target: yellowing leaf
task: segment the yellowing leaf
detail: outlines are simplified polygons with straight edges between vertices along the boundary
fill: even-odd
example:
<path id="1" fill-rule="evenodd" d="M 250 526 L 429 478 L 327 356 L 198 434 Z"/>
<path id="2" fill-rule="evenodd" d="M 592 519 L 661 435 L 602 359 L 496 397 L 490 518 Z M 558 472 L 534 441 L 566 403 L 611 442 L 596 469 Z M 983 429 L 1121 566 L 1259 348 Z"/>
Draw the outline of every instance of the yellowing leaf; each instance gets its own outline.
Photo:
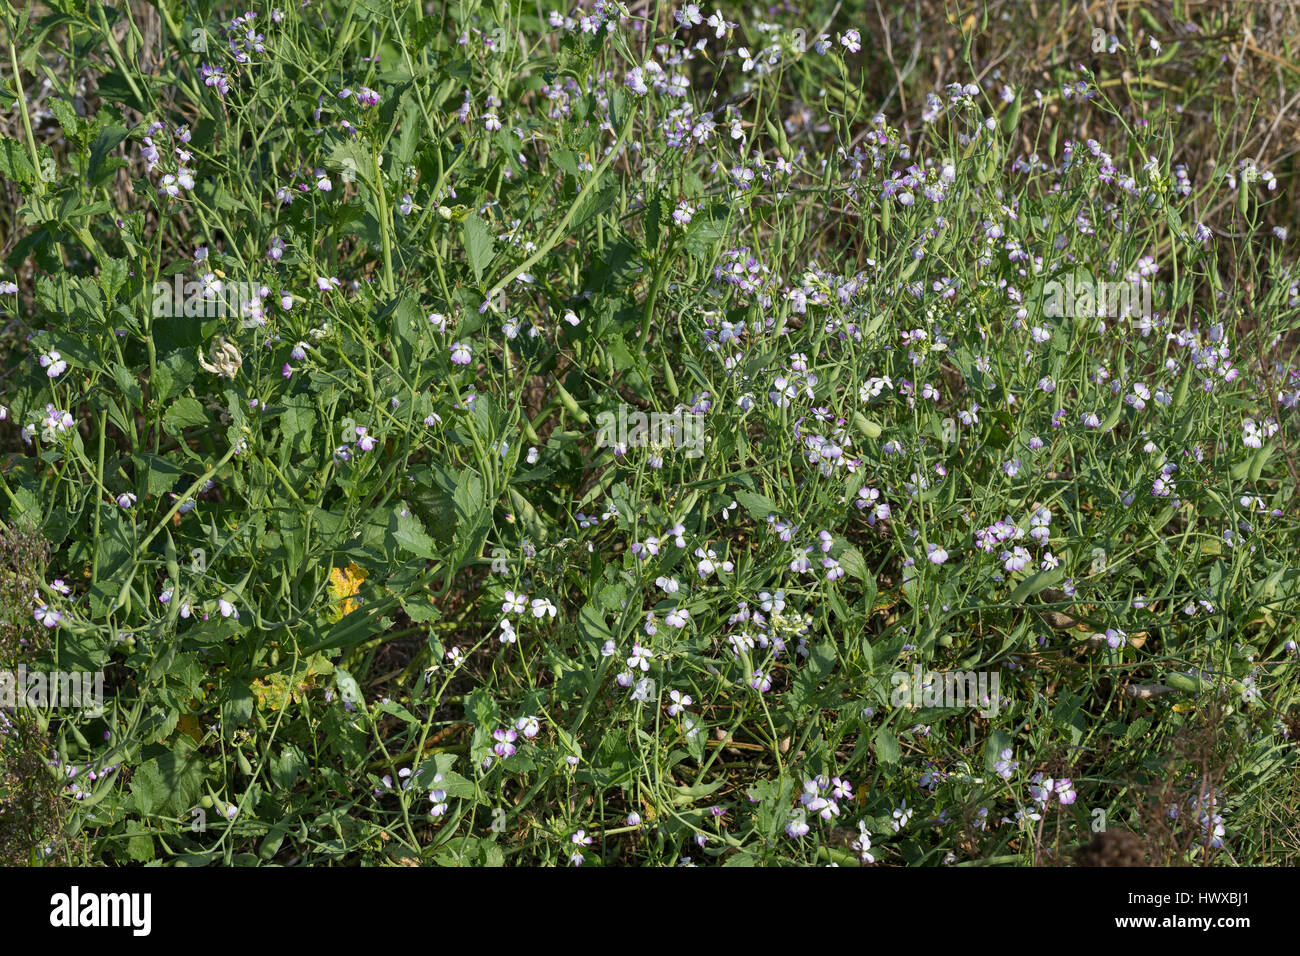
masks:
<path id="1" fill-rule="evenodd" d="M 331 570 L 330 577 L 329 593 L 335 606 L 331 615 L 336 620 L 340 619 L 355 610 L 359 605 L 357 598 L 360 588 L 368 576 L 367 572 L 351 561 L 346 569 L 335 568 Z"/>
<path id="2" fill-rule="evenodd" d="M 197 717 L 192 714 L 187 713 L 180 716 L 179 723 L 179 727 L 180 731 L 188 735 L 198 743 L 202 744 L 202 734 Z"/>
<path id="3" fill-rule="evenodd" d="M 275 711 L 284 707 L 289 701 L 291 694 L 285 676 L 279 672 L 253 681 L 250 689 L 256 698 L 258 707 Z"/>

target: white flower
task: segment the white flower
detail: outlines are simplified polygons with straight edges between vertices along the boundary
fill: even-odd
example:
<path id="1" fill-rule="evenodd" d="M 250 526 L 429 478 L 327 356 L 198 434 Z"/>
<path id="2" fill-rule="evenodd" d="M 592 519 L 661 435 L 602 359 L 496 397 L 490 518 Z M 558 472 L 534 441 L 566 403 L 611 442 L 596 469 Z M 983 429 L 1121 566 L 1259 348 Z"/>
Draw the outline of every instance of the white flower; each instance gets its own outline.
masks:
<path id="1" fill-rule="evenodd" d="M 646 84 L 642 68 L 638 66 L 627 72 L 625 79 L 625 83 L 632 92 L 638 95 L 643 95 L 649 92 L 649 86 Z"/>
<path id="2" fill-rule="evenodd" d="M 914 811 L 906 806 L 905 799 L 900 802 L 900 807 L 896 809 L 892 812 L 893 825 L 896 832 L 901 831 L 905 827 L 912 816 Z"/>
<path id="3" fill-rule="evenodd" d="M 649 668 L 649 663 L 652 658 L 652 654 L 649 650 L 638 643 L 635 643 L 632 652 L 632 656 L 625 661 L 628 668 L 634 670 L 639 669 L 644 672 L 648 672 Z"/>
<path id="4" fill-rule="evenodd" d="M 675 689 L 668 692 L 672 702 L 667 709 L 670 716 L 676 716 L 682 712 L 693 703 L 693 699 L 688 695 L 684 695 Z"/>
<path id="5" fill-rule="evenodd" d="M 507 589 L 505 593 L 505 600 L 502 604 L 502 611 L 506 613 L 521 614 L 526 609 L 527 595 L 523 593 L 516 593 Z"/>
<path id="6" fill-rule="evenodd" d="M 513 626 L 508 618 L 503 618 L 499 624 L 501 632 L 499 637 L 499 641 L 504 644 L 511 644 L 516 642 L 517 638 L 517 634 Z"/>
<path id="7" fill-rule="evenodd" d="M 522 733 L 527 738 L 535 737 L 540 732 L 540 724 L 538 720 L 535 716 L 525 716 L 518 719 L 515 724 L 516 729 Z"/>
<path id="8" fill-rule="evenodd" d="M 550 599 L 533 599 L 531 602 L 532 615 L 537 618 L 541 618 L 549 614 L 552 619 L 557 615 L 557 608 L 548 600 Z"/>
<path id="9" fill-rule="evenodd" d="M 696 567 L 700 577 L 704 578 L 720 569 L 730 572 L 734 566 L 730 561 L 718 562 L 716 553 L 711 549 L 707 551 L 701 548 L 697 548 L 694 553 L 701 559 Z"/>
<path id="10" fill-rule="evenodd" d="M 52 378 L 56 378 L 66 370 L 68 364 L 61 357 L 60 353 L 56 351 L 52 351 L 41 355 L 40 360 L 41 366 L 46 368 L 48 377 Z"/>
<path id="11" fill-rule="evenodd" d="M 675 13 L 675 18 L 677 22 L 681 27 L 686 28 L 701 24 L 704 19 L 698 5 L 692 3 L 688 3 Z"/>

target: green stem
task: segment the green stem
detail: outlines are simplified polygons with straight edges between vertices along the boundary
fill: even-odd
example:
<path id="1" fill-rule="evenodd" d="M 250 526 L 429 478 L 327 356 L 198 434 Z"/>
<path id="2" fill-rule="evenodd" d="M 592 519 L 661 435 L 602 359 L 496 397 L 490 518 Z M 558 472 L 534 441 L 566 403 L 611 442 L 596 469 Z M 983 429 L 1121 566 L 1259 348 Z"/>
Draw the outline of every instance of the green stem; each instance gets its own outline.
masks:
<path id="1" fill-rule="evenodd" d="M 11 19 L 6 18 L 6 25 L 10 36 L 9 51 L 14 83 L 27 146 L 36 180 L 37 196 L 43 196 L 45 191 L 45 181 L 42 177 L 38 153 L 28 113 L 26 98 L 20 77 L 20 70 L 14 40 L 14 25 Z"/>
<path id="2" fill-rule="evenodd" d="M 565 232 L 574 215 L 597 184 L 613 159 L 620 151 L 623 144 L 632 130 L 636 114 L 630 111 L 613 146 L 597 167 L 568 210 L 547 239 L 529 256 L 488 292 L 485 298 L 491 301 L 516 278 L 530 268 L 564 238 Z"/>

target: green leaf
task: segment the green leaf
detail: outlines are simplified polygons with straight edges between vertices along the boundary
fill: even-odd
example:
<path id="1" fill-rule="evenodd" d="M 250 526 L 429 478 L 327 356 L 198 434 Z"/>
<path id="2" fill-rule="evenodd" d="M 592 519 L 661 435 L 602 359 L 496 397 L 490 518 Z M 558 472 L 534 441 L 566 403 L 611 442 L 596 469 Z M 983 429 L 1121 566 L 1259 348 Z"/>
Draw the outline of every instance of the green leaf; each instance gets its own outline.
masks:
<path id="1" fill-rule="evenodd" d="M 581 633 L 588 643 L 598 647 L 614 637 L 613 633 L 598 610 L 591 605 L 586 605 L 579 611 L 578 624 Z"/>
<path id="2" fill-rule="evenodd" d="M 1031 575 L 1019 584 L 1013 591 L 1007 601 L 1008 605 L 1016 605 L 1021 603 L 1026 599 L 1055 584 L 1064 577 L 1065 569 L 1059 567 L 1055 569 L 1042 571 Z"/>
<path id="3" fill-rule="evenodd" d="M 203 760 L 190 739 L 182 736 L 180 744 L 174 749 L 146 762 L 138 768 L 131 780 L 130 789 L 140 813 L 145 815 L 169 807 L 173 815 L 188 818 L 189 812 L 195 805 L 204 777 Z"/>
<path id="4" fill-rule="evenodd" d="M 0 137 L 0 175 L 19 185 L 32 184 L 36 182 L 36 173 L 32 165 L 28 154 L 23 144 L 16 140 L 5 137 Z"/>
<path id="5" fill-rule="evenodd" d="M 1005 749 L 1011 749 L 1012 745 L 1011 737 L 1005 731 L 997 730 L 990 733 L 986 741 L 985 754 L 985 764 L 988 771 L 993 772 L 995 763 L 999 761 L 1001 752 Z"/>
<path id="6" fill-rule="evenodd" d="M 493 255 L 494 240 L 486 224 L 480 216 L 474 214 L 466 218 L 462 228 L 463 240 L 470 266 L 474 273 L 476 281 L 481 282 Z"/>
<path id="7" fill-rule="evenodd" d="M 137 479 L 144 477 L 146 495 L 158 496 L 175 488 L 177 482 L 183 474 L 183 469 L 170 460 L 151 454 L 137 454 L 135 458 Z"/>
<path id="8" fill-rule="evenodd" d="M 202 426 L 209 424 L 208 415 L 203 405 L 196 399 L 189 397 L 182 397 L 173 403 L 164 415 L 164 424 L 171 435 L 178 436 L 184 427 Z"/>
<path id="9" fill-rule="evenodd" d="M 193 381 L 197 373 L 197 361 L 192 357 L 178 352 L 170 355 L 157 364 L 155 381 L 153 382 L 156 400 L 162 402 L 176 396 Z"/>
<path id="10" fill-rule="evenodd" d="M 671 802 L 678 807 L 686 806 L 710 796 L 722 787 L 726 782 L 726 778 L 720 778 L 708 783 L 703 783 L 692 786 L 679 785 L 667 790 L 671 795 Z"/>
<path id="11" fill-rule="evenodd" d="M 763 495 L 743 489 L 736 489 L 732 493 L 736 501 L 743 506 L 750 515 L 757 520 L 762 520 L 778 510 L 775 503 Z"/>
<path id="12" fill-rule="evenodd" d="M 289 404 L 280 417 L 280 428 L 285 447 L 289 449 L 291 454 L 303 454 L 310 450 L 314 425 L 316 418 L 315 408 L 310 399 L 303 396 L 293 396 L 288 400 Z"/>
<path id="13" fill-rule="evenodd" d="M 609 209 L 613 205 L 619 194 L 619 187 L 615 184 L 611 183 L 589 193 L 577 211 L 569 228 L 576 230 L 590 220 Z"/>
<path id="14" fill-rule="evenodd" d="M 842 550 L 837 559 L 847 573 L 860 581 L 865 582 L 869 576 L 866 568 L 864 559 L 860 551 L 854 545 L 846 545 Z"/>
<path id="15" fill-rule="evenodd" d="M 100 273 L 99 280 L 107 309 L 110 310 L 117 304 L 116 299 L 119 292 L 125 285 L 128 275 L 128 262 L 123 259 L 110 258 L 105 261 Z"/>
<path id="16" fill-rule="evenodd" d="M 246 724 L 252 719 L 255 701 L 250 688 L 247 684 L 241 681 L 236 681 L 231 687 L 227 699 L 222 702 L 221 708 L 223 728 L 228 738 L 232 735 L 239 726 Z"/>
<path id="17" fill-rule="evenodd" d="M 145 834 L 136 834 L 127 839 L 127 852 L 131 859 L 137 862 L 149 862 L 155 858 L 155 849 L 152 836 Z"/>
<path id="18" fill-rule="evenodd" d="M 120 393 L 133 405 L 138 405 L 142 397 L 142 392 L 135 375 L 128 368 L 116 363 L 111 369 L 115 384 Z"/>
<path id="19" fill-rule="evenodd" d="M 836 661 L 835 647 L 830 642 L 822 642 L 815 645 L 809 655 L 807 663 L 809 670 L 815 678 L 820 680 L 828 676 L 834 668 Z"/>
<path id="20" fill-rule="evenodd" d="M 897 764 L 901 757 L 901 749 L 896 735 L 887 727 L 880 727 L 874 736 L 874 747 L 877 758 L 881 763 L 890 764 Z"/>
<path id="21" fill-rule="evenodd" d="M 290 787 L 301 777 L 307 776 L 310 771 L 310 764 L 303 752 L 291 744 L 284 747 L 279 757 L 272 762 L 271 771 L 271 777 L 276 786 L 285 789 Z"/>
<path id="22" fill-rule="evenodd" d="M 420 520 L 413 514 L 408 514 L 404 516 L 399 513 L 396 518 L 396 528 L 393 533 L 393 537 L 399 546 L 419 557 L 432 560 L 436 559 L 435 546 L 434 540 L 429 536 Z"/>
<path id="23" fill-rule="evenodd" d="M 548 159 L 556 163 L 565 173 L 576 178 L 578 176 L 577 159 L 576 155 L 572 150 L 564 149 L 553 149 L 548 154 Z"/>
<path id="24" fill-rule="evenodd" d="M 365 708 L 364 698 L 357 681 L 346 669 L 336 666 L 334 674 L 335 680 L 341 699 L 345 702 L 351 703 L 360 708 Z"/>
<path id="25" fill-rule="evenodd" d="M 117 158 L 109 159 L 109 153 L 118 147 L 127 136 L 127 130 L 119 126 L 108 126 L 101 131 L 92 146 L 87 172 L 88 179 L 95 184 L 99 183 L 100 179 L 126 163 Z"/>

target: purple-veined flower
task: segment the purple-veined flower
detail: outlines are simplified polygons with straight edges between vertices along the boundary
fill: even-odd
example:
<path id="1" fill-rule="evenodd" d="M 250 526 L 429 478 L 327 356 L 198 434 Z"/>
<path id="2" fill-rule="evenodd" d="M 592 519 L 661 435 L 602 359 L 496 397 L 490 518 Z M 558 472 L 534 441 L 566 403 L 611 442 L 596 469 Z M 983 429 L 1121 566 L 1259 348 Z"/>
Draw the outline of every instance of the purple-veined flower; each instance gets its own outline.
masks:
<path id="1" fill-rule="evenodd" d="M 644 672 L 648 672 L 653 655 L 651 651 L 638 643 L 634 643 L 631 655 L 626 661 L 626 665 L 629 669 L 634 670 L 639 669 Z"/>
<path id="2" fill-rule="evenodd" d="M 498 757 L 505 759 L 515 754 L 516 750 L 514 743 L 518 736 L 514 728 L 499 728 L 494 730 L 492 736 L 497 742 L 492 748 Z"/>

